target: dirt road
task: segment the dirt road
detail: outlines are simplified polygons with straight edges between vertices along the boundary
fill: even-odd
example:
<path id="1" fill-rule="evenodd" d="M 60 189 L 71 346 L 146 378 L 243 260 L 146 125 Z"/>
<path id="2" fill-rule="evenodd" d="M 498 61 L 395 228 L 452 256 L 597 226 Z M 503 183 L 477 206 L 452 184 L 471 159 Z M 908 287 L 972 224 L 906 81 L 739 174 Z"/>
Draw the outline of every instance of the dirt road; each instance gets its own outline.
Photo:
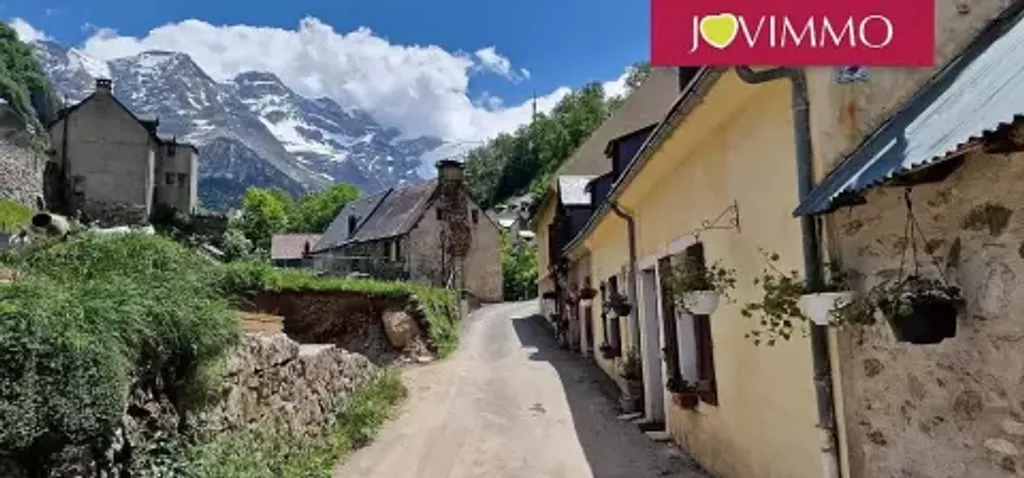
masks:
<path id="1" fill-rule="evenodd" d="M 591 365 L 559 348 L 534 315 L 538 307 L 533 302 L 489 306 L 474 313 L 467 322 L 459 352 L 445 361 L 409 370 L 405 376 L 411 394 L 399 416 L 386 426 L 373 445 L 358 452 L 334 472 L 337 478 L 593 478 L 704 477 L 683 452 L 664 444 L 652 443 L 633 425 L 615 420 L 616 411 L 597 381 L 598 371 Z"/>

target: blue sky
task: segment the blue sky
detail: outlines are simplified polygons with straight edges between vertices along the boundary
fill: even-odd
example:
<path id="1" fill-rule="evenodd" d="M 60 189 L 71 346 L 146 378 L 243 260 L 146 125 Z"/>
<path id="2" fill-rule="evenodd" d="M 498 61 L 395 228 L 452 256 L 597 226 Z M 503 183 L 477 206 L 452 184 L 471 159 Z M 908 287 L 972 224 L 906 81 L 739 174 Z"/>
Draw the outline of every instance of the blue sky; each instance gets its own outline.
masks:
<path id="1" fill-rule="evenodd" d="M 313 52 L 274 51 L 276 55 L 316 60 L 320 64 L 333 60 L 331 51 L 365 47 L 376 52 L 378 38 L 390 47 L 380 51 L 381 58 L 394 54 L 394 58 L 380 60 L 396 67 L 379 73 L 389 77 L 424 70 L 419 84 L 433 82 L 438 89 L 462 88 L 470 100 L 480 107 L 484 96 L 500 98 L 502 104 L 483 108 L 494 112 L 526 104 L 534 92 L 550 99 L 542 108 L 557 100 L 559 88 L 575 87 L 587 81 L 609 82 L 620 78 L 626 65 L 648 57 L 648 2 L 644 0 L 520 0 L 508 2 L 457 0 L 414 1 L 410 0 L 294 0 L 267 2 L 228 0 L 91 0 L 87 2 L 65 0 L 1 1 L 0 18 L 22 20 L 41 34 L 70 45 L 82 45 L 88 38 L 100 36 L 106 39 L 83 50 L 104 59 L 150 47 L 187 50 L 210 74 L 223 69 L 225 75 L 237 72 L 236 64 L 214 65 L 222 60 L 211 54 L 229 40 L 204 40 L 206 34 L 219 35 L 215 29 L 225 24 L 275 28 L 285 31 L 303 30 L 299 23 L 310 17 L 316 20 L 306 31 L 324 33 L 315 37 L 324 41 Z M 303 83 L 298 89 L 307 94 L 324 94 L 348 103 L 380 110 L 385 122 L 403 122 L 397 103 L 411 103 L 407 97 L 399 99 L 389 92 L 367 92 L 373 85 L 348 84 L 344 90 L 323 85 L 338 81 L 337 76 L 352 77 L 352 68 L 366 68 L 353 59 L 348 69 L 318 71 L 316 80 L 304 81 L 313 74 L 309 64 L 298 69 L 254 57 L 254 65 L 276 71 L 288 84 Z M 446 54 L 470 58 L 476 65 L 466 66 L 467 88 L 460 87 L 458 77 L 436 79 L 430 63 L 454 67 L 447 57 L 436 61 L 429 56 L 413 58 L 405 53 L 404 46 L 439 46 Z M 177 25 L 188 19 L 200 20 L 204 24 L 178 28 L 154 36 L 151 30 L 168 24 Z M 370 28 L 374 42 L 341 38 L 361 27 Z M 425 93 L 417 86 L 395 81 L 395 87 L 421 99 Z M 487 63 L 479 51 L 490 46 L 502 60 Z M 424 100 L 432 108 L 451 109 L 450 101 Z M 500 61 L 508 60 L 508 74 L 503 75 Z M 492 119 L 474 116 L 469 122 L 486 122 Z M 503 117 L 494 121 L 511 124 L 517 122 Z M 482 127 L 478 130 L 507 129 L 507 127 Z M 452 111 L 444 121 L 457 121 Z M 482 132 L 452 134 L 471 137 Z M 409 61 L 411 66 L 401 66 L 401 61 Z M 529 70 L 528 80 L 521 69 Z M 253 57 L 269 53 L 253 52 Z M 190 46 L 189 41 L 205 46 Z"/>

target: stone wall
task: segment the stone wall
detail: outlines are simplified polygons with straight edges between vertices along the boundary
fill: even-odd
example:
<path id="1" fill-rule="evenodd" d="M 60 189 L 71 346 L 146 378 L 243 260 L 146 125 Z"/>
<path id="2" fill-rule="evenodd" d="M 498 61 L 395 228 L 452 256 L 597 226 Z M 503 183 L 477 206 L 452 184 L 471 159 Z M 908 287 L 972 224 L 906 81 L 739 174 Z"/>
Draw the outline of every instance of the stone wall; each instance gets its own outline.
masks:
<path id="1" fill-rule="evenodd" d="M 12 200 L 35 208 L 36 198 L 43 198 L 43 172 L 46 159 L 44 154 L 29 147 L 27 138 L 19 138 L 17 134 L 12 136 L 0 137 L 0 200 Z"/>
<path id="2" fill-rule="evenodd" d="M 162 449 L 166 454 L 169 440 L 183 430 L 217 433 L 258 425 L 279 426 L 295 436 L 312 436 L 324 430 L 331 422 L 333 414 L 356 388 L 374 377 L 378 370 L 366 357 L 329 345 L 301 345 L 281 334 L 256 334 L 245 336 L 241 344 L 226 356 L 211 397 L 215 399 L 199 413 L 186 415 L 180 412 L 159 383 L 133 386 L 129 394 L 129 402 L 120 426 L 113 435 L 96 440 L 88 445 L 65 448 L 57 460 L 58 466 L 50 470 L 49 478 L 77 478 L 85 476 L 131 476 L 131 470 L 147 458 L 151 449 Z M 0 476 L 7 478 L 26 478 L 30 475 L 24 467 L 0 454 Z"/>
<path id="3" fill-rule="evenodd" d="M 852 477 L 995 477 L 1024 475 L 1024 355 L 1020 352 L 1024 341 L 1024 289 L 1020 286 L 1024 273 L 1024 199 L 1019 189 L 1024 182 L 1024 155 L 972 155 L 966 158 L 965 166 L 941 183 L 916 187 L 912 195 L 915 214 L 925 235 L 920 248 L 947 259 L 946 276 L 962 289 L 968 306 L 959 319 L 957 337 L 932 346 L 896 343 L 887 323 L 840 333 L 839 350 L 842 400 Z M 902 188 L 878 188 L 867 193 L 868 204 L 831 215 L 830 242 L 845 264 L 864 276 L 857 288 L 862 291 L 881 280 L 897 276 L 906 215 Z M 925 265 L 924 272 L 935 275 L 936 267 Z"/>

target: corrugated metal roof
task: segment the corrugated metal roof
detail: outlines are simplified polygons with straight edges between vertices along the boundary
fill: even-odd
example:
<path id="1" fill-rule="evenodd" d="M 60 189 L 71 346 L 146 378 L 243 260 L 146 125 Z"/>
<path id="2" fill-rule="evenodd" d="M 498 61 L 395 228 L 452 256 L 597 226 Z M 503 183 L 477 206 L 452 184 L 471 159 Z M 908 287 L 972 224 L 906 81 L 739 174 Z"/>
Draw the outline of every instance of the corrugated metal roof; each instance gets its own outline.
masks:
<path id="1" fill-rule="evenodd" d="M 590 205 L 591 201 L 591 196 L 586 187 L 589 182 L 598 176 L 590 175 L 565 175 L 558 177 L 558 184 L 559 194 L 562 204 L 567 206 L 582 205 Z"/>
<path id="2" fill-rule="evenodd" d="M 380 204 L 360 227 L 349 242 L 362 242 L 398 236 L 407 233 L 416 223 L 429 202 L 438 183 L 436 179 L 423 183 L 396 189 L 386 196 Z"/>
<path id="3" fill-rule="evenodd" d="M 318 234 L 283 234 L 272 236 L 271 251 L 271 259 L 298 259 L 303 257 L 307 242 L 311 249 L 322 237 Z"/>
<path id="4" fill-rule="evenodd" d="M 314 248 L 315 253 L 321 251 L 333 248 L 343 244 L 350 239 L 348 217 L 353 216 L 357 217 L 357 227 L 366 221 L 380 202 L 391 191 L 390 189 L 360 199 L 345 206 L 332 222 Z"/>
<path id="5" fill-rule="evenodd" d="M 1021 8 L 1015 8 L 985 30 L 959 58 L 955 59 L 856 151 L 813 190 L 794 212 L 796 216 L 818 214 L 830 211 L 841 196 L 866 189 L 905 173 L 956 155 L 963 146 L 1004 125 L 1014 122 L 1024 111 L 1024 24 L 1021 20 Z"/>

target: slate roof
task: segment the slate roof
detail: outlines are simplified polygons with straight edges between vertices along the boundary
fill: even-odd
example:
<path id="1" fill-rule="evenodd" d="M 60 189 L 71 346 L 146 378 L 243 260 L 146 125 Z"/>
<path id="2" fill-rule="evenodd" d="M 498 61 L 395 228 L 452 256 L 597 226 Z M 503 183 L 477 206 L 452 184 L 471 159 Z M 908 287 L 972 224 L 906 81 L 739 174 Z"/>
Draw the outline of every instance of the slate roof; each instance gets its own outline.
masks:
<path id="1" fill-rule="evenodd" d="M 363 198 L 348 205 L 337 215 L 314 248 L 314 252 L 320 252 L 349 244 L 366 242 L 399 236 L 408 233 L 416 224 L 429 204 L 438 183 L 434 180 L 401 188 L 394 188 Z M 349 216 L 359 217 L 354 234 L 349 234 Z"/>
<path id="2" fill-rule="evenodd" d="M 586 186 L 597 176 L 589 175 L 567 175 L 558 177 L 558 189 L 560 198 L 563 205 L 568 206 L 591 205 L 591 196 Z"/>
<path id="3" fill-rule="evenodd" d="M 438 184 L 436 179 L 419 184 L 391 190 L 377 208 L 357 230 L 349 242 L 365 242 L 403 235 L 413 228 L 426 208 Z"/>
<path id="4" fill-rule="evenodd" d="M 842 198 L 877 185 L 904 174 L 956 156 L 966 147 L 998 129 L 1024 119 L 1024 36 L 1024 6 L 1019 4 L 1011 7 L 973 42 L 961 56 L 953 60 L 928 84 L 919 91 L 904 107 L 882 126 L 810 193 L 795 211 L 794 215 L 814 215 L 828 212 L 841 203 Z"/>
<path id="5" fill-rule="evenodd" d="M 311 249 L 322 237 L 318 234 L 282 234 L 272 236 L 271 249 L 271 258 L 275 260 L 280 259 L 301 259 L 305 250 L 305 246 L 308 242 Z"/>
<path id="6" fill-rule="evenodd" d="M 366 221 L 384 197 L 392 191 L 389 189 L 378 193 L 364 197 L 350 203 L 343 208 L 331 223 L 320 239 L 314 247 L 314 253 L 340 246 L 349 241 L 348 219 L 351 215 L 360 218 L 357 227 Z"/>

